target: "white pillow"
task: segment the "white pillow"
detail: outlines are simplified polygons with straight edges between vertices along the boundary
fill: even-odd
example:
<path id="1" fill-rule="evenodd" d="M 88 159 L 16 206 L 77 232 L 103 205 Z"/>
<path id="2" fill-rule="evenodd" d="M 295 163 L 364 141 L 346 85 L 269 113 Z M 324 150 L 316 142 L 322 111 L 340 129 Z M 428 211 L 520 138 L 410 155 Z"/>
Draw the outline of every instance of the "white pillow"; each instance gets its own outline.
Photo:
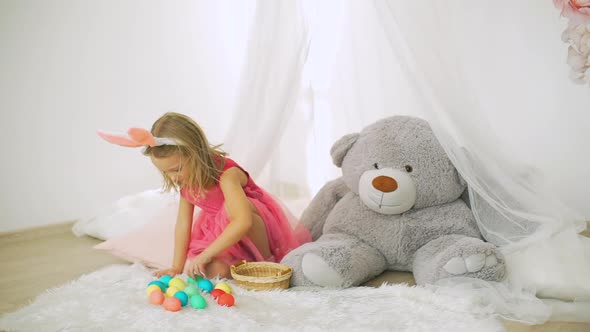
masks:
<path id="1" fill-rule="evenodd" d="M 590 301 L 590 285 L 588 281 L 590 274 L 590 238 L 579 235 L 574 229 L 567 229 L 543 241 L 540 241 L 525 248 L 505 255 L 507 264 L 508 280 L 514 285 L 534 290 L 537 296 L 543 298 L 552 298 L 567 301 Z"/>
<path id="2" fill-rule="evenodd" d="M 72 231 L 77 236 L 87 235 L 103 240 L 107 240 L 119 237 L 137 229 L 159 218 L 171 218 L 175 220 L 178 208 L 180 194 L 176 193 L 164 192 L 160 189 L 154 189 L 141 192 L 136 194 L 123 197 L 117 201 L 103 213 L 97 216 L 81 220 L 74 224 Z"/>

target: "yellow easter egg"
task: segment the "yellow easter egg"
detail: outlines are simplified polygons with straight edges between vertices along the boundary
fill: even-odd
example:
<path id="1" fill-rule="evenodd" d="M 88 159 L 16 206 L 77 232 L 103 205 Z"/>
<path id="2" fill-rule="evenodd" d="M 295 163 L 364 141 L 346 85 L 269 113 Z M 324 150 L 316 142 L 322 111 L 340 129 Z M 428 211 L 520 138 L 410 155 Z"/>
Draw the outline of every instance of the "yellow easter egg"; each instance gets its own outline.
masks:
<path id="1" fill-rule="evenodd" d="M 171 286 L 166 290 L 166 294 L 169 298 L 170 297 L 174 296 L 175 293 L 179 291 L 176 287 L 172 286 Z"/>
<path id="2" fill-rule="evenodd" d="M 148 285 L 146 292 L 149 297 L 152 292 L 152 291 L 157 290 L 161 290 L 159 289 L 161 288 L 156 285 L 150 285 L 149 287 Z"/>
<path id="3" fill-rule="evenodd" d="M 186 284 L 182 279 L 178 278 L 174 278 L 169 282 L 169 286 L 174 287 L 178 290 L 183 290 L 186 288 Z"/>
<path id="4" fill-rule="evenodd" d="M 216 284 L 215 289 L 219 289 L 224 291 L 225 293 L 230 294 L 232 293 L 230 286 L 226 283 L 222 282 Z"/>

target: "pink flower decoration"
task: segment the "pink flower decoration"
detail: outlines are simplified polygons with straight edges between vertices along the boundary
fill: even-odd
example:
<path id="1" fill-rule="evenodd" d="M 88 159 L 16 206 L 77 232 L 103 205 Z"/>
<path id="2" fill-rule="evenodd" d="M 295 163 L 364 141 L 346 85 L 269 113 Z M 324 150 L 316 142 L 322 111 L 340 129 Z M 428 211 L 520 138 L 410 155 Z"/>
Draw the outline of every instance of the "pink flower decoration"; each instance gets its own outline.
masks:
<path id="1" fill-rule="evenodd" d="M 577 24 L 584 23 L 590 23 L 590 0 L 553 0 L 555 7 L 561 10 L 561 15 L 569 19 L 573 23 Z"/>
<path id="2" fill-rule="evenodd" d="M 553 0 L 555 7 L 561 10 L 561 15 L 569 20 L 568 25 L 562 36 L 562 40 L 569 45 L 568 51 L 567 62 L 570 68 L 570 79 L 576 83 L 583 84 L 590 82 L 590 0 Z"/>

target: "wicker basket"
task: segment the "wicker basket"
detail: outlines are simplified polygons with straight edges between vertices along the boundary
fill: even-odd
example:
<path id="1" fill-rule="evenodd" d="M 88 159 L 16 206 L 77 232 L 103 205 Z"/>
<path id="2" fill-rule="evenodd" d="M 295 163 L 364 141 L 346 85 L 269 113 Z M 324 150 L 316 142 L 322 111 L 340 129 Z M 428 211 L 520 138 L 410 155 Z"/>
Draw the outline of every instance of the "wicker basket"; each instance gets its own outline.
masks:
<path id="1" fill-rule="evenodd" d="M 231 275 L 237 284 L 247 289 L 254 290 L 288 289 L 289 288 L 292 271 L 291 267 L 273 262 L 249 262 L 244 261 L 230 267 Z"/>

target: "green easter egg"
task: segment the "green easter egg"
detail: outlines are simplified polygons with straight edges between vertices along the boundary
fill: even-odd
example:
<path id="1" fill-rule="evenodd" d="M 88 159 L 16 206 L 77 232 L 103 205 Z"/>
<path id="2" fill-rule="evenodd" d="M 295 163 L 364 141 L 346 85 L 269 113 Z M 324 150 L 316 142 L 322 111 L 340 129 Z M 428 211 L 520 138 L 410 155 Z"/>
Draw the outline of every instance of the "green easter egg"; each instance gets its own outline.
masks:
<path id="1" fill-rule="evenodd" d="M 187 279 L 187 282 L 190 284 L 195 284 L 199 283 L 197 282 L 203 278 L 197 275 L 193 280 L 193 278 L 189 276 Z"/>
<path id="2" fill-rule="evenodd" d="M 194 296 L 195 295 L 199 294 L 199 290 L 194 286 L 187 286 L 184 290 L 185 293 L 190 297 Z"/>
<path id="3" fill-rule="evenodd" d="M 190 298 L 190 305 L 194 308 L 199 309 L 203 309 L 207 307 L 207 303 L 204 297 L 199 294 L 196 294 Z"/>

